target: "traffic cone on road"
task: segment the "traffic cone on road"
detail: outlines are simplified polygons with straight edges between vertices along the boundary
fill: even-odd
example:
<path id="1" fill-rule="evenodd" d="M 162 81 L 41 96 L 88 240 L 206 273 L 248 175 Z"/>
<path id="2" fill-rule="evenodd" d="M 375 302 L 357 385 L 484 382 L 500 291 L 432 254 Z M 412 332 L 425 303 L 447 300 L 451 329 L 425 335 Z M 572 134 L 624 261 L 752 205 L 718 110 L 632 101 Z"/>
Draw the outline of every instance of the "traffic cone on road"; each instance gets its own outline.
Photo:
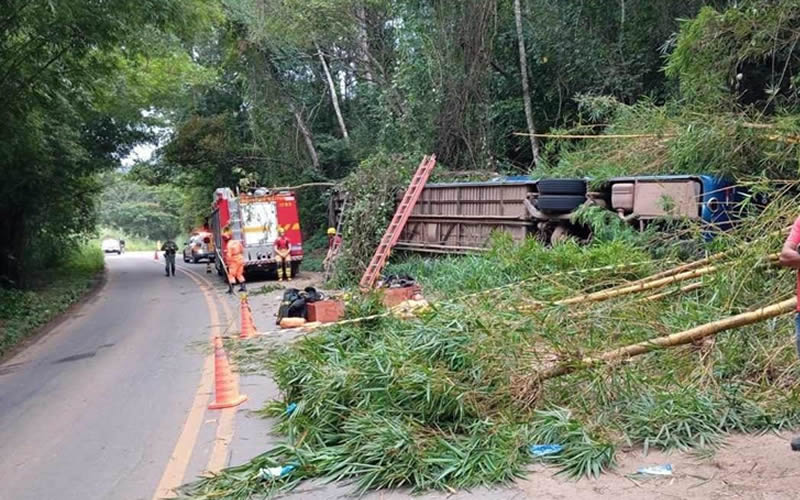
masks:
<path id="1" fill-rule="evenodd" d="M 214 343 L 215 353 L 215 400 L 209 405 L 208 409 L 219 409 L 233 407 L 238 405 L 247 400 L 247 395 L 239 394 L 237 383 L 231 370 L 229 365 L 227 356 L 223 348 L 221 337 L 215 337 Z"/>
<path id="2" fill-rule="evenodd" d="M 240 339 L 246 339 L 256 336 L 257 330 L 254 324 L 252 313 L 246 294 L 242 294 L 240 304 L 241 328 Z"/>

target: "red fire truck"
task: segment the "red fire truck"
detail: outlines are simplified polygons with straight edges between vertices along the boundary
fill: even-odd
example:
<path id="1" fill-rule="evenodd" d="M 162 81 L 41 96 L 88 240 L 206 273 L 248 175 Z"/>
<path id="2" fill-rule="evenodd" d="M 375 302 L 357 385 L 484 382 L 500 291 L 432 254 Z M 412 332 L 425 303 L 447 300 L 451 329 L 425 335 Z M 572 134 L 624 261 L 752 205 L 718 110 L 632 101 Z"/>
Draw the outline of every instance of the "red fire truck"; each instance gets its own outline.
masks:
<path id="1" fill-rule="evenodd" d="M 211 228 L 218 251 L 224 256 L 226 245 L 222 238 L 222 231 L 227 225 L 233 231 L 233 238 L 240 240 L 244 246 L 245 268 L 246 273 L 259 270 L 270 272 L 277 271 L 273 245 L 278 236 L 278 227 L 283 228 L 287 237 L 291 243 L 290 249 L 292 274 L 296 276 L 303 258 L 302 236 L 300 228 L 296 194 L 288 191 L 273 192 L 262 187 L 247 193 L 235 194 L 230 188 L 220 188 L 215 191 L 211 217 Z M 219 255 L 215 262 L 218 273 L 224 277 L 222 260 Z"/>

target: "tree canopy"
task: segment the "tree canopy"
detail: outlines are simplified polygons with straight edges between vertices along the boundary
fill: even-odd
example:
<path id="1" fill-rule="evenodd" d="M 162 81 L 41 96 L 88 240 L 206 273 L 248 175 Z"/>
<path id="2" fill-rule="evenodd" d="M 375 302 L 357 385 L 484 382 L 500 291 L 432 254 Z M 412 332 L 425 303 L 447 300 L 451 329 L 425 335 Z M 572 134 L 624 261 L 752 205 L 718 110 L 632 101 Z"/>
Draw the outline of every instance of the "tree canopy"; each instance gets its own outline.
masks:
<path id="1" fill-rule="evenodd" d="M 109 178 L 97 174 L 115 170 L 137 145 L 156 144 L 157 154 L 114 179 L 109 194 L 123 186 L 148 197 L 163 187 L 182 201 L 169 206 L 180 226 L 187 229 L 207 215 L 210 194 L 219 186 L 288 185 L 358 176 L 359 164 L 372 176 L 375 164 L 404 171 L 425 153 L 435 152 L 447 172 L 530 172 L 534 165 L 530 139 L 515 132 L 602 134 L 621 132 L 658 135 L 660 140 L 584 142 L 544 139 L 536 174 L 551 175 L 692 171 L 777 176 L 795 172 L 793 142 L 779 139 L 796 131 L 797 0 L 731 2 L 723 0 L 589 2 L 569 0 L 466 0 L 459 2 L 416 0 L 145 0 L 27 2 L 12 0 L 0 18 L 0 89 L 6 105 L 0 110 L 0 174 L 0 276 L 18 284 L 24 268 L 48 257 L 49 242 L 80 237 L 96 224 L 99 195 Z M 314 231 L 324 224 L 323 191 L 301 197 L 304 229 Z M 116 225 L 139 224 L 122 216 L 123 209 L 102 210 L 121 216 Z M 524 113 L 524 88 L 530 95 L 530 121 Z M 521 7 L 517 30 L 515 2 Z M 522 61 L 529 86 L 523 85 Z"/>

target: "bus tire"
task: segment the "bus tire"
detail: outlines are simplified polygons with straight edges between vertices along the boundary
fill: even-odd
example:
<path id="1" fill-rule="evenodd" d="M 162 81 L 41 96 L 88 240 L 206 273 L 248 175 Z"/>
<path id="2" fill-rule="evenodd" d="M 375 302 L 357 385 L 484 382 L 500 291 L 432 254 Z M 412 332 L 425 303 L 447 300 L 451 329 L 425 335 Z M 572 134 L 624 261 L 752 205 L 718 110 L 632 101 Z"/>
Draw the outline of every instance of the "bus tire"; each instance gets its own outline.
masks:
<path id="1" fill-rule="evenodd" d="M 587 191 L 586 181 L 582 179 L 542 179 L 537 182 L 537 189 L 540 195 L 579 195 L 584 196 Z"/>
<path id="2" fill-rule="evenodd" d="M 540 195 L 536 202 L 537 208 L 541 211 L 547 213 L 567 213 L 571 212 L 587 201 L 586 197 L 577 195 Z"/>

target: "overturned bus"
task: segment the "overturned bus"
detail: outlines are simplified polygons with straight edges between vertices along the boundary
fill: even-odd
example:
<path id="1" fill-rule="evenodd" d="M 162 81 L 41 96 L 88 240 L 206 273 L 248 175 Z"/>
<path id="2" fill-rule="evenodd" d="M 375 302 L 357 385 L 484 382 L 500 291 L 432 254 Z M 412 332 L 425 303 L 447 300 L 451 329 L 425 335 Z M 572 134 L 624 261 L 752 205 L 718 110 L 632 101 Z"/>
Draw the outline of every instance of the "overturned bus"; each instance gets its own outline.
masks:
<path id="1" fill-rule="evenodd" d="M 527 176 L 504 177 L 486 182 L 431 183 L 426 185 L 412 212 L 395 248 L 411 251 L 434 253 L 466 253 L 480 251 L 487 248 L 492 232 L 503 231 L 519 242 L 530 236 L 551 243 L 572 237 L 586 242 L 592 235 L 586 226 L 575 222 L 575 211 L 585 205 L 594 205 L 614 212 L 622 219 L 642 230 L 656 220 L 680 219 L 702 221 L 707 239 L 717 232 L 729 229 L 736 218 L 736 208 L 741 202 L 745 194 L 726 179 L 705 175 L 657 176 L 616 177 L 598 184 L 591 183 L 586 179 L 533 179 Z M 332 221 L 339 217 L 339 203 L 334 196 L 329 213 Z"/>

